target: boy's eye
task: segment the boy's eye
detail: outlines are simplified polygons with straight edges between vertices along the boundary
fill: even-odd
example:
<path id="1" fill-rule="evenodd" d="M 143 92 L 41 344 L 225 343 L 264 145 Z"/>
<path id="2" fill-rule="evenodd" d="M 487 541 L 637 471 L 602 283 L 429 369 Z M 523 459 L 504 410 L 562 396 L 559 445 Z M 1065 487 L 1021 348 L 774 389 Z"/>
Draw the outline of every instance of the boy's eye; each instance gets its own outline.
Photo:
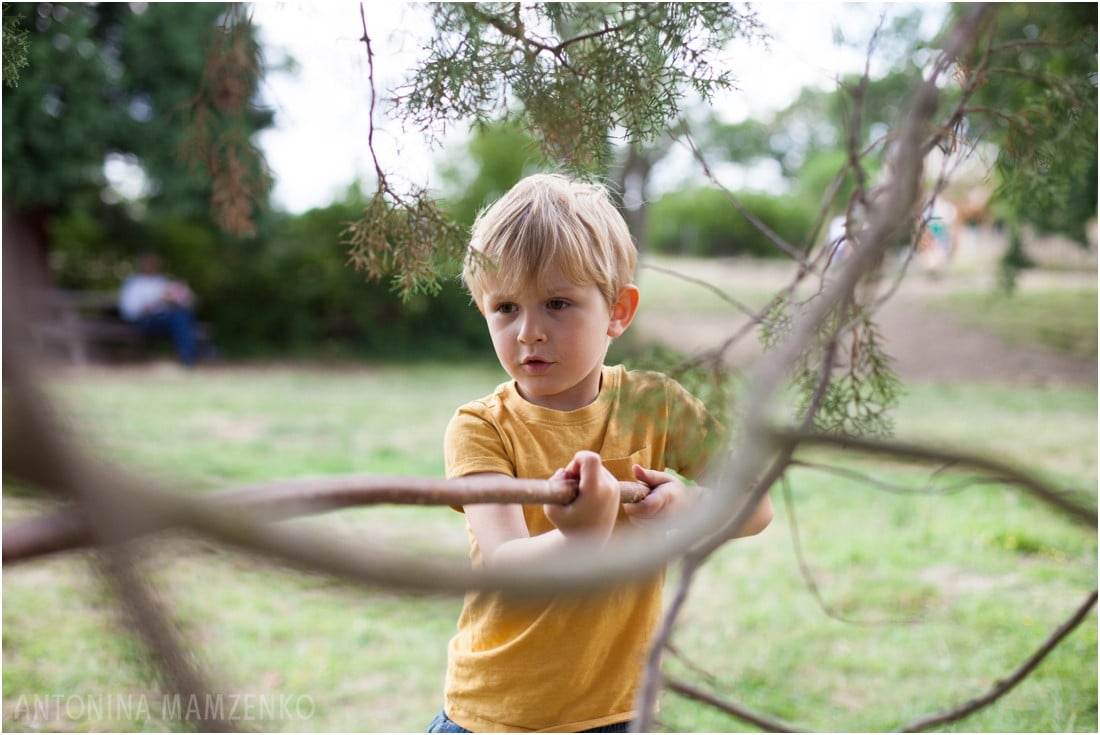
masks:
<path id="1" fill-rule="evenodd" d="M 565 299 L 550 299 L 547 303 L 547 307 L 551 310 L 561 310 L 567 308 L 569 304 Z"/>
<path id="2" fill-rule="evenodd" d="M 494 311 L 504 314 L 509 314 L 514 313 L 517 309 L 516 304 L 509 302 L 505 302 L 498 304 L 494 307 Z"/>

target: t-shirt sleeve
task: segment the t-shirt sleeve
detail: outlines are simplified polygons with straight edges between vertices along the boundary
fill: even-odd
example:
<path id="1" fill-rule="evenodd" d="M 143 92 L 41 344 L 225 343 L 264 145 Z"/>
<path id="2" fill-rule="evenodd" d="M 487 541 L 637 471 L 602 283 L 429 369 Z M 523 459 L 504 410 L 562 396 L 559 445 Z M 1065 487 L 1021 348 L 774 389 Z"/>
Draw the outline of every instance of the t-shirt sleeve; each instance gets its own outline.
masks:
<path id="1" fill-rule="evenodd" d="M 515 467 L 508 454 L 504 439 L 494 423 L 479 410 L 478 404 L 469 404 L 458 409 L 447 426 L 444 443 L 446 477 L 450 479 L 476 473 L 493 472 L 515 477 Z"/>
<path id="2" fill-rule="evenodd" d="M 708 468 L 710 463 L 716 460 L 723 449 L 728 435 L 725 426 L 702 402 L 677 382 L 670 379 L 665 387 L 669 408 L 669 440 L 666 450 L 666 462 L 668 467 L 689 478 L 699 478 Z"/>

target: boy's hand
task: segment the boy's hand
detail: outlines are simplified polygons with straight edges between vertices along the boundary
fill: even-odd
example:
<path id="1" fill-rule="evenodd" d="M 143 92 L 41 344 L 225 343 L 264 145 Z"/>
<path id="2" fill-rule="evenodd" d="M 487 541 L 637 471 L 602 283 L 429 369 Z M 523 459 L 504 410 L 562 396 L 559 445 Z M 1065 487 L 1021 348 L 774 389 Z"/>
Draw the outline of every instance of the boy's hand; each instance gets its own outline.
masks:
<path id="1" fill-rule="evenodd" d="M 667 526 L 669 517 L 680 510 L 687 502 L 685 486 L 675 477 L 668 473 L 647 469 L 635 464 L 632 469 L 636 479 L 652 488 L 645 499 L 636 503 L 624 505 L 624 509 L 631 522 L 640 527 Z"/>
<path id="2" fill-rule="evenodd" d="M 610 537 L 620 507 L 620 495 L 619 482 L 603 465 L 599 454 L 589 451 L 582 451 L 577 453 L 566 467 L 555 472 L 553 478 L 573 479 L 579 482 L 579 494 L 569 505 L 545 505 L 544 511 L 551 522 L 566 536 L 585 535 L 602 541 Z"/>

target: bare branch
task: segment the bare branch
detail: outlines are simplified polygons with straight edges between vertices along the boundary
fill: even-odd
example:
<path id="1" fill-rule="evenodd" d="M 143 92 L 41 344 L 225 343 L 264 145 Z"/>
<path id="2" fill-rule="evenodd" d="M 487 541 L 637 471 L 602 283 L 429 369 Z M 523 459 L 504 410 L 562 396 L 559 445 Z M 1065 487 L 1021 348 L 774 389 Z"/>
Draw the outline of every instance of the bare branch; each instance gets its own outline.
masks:
<path id="1" fill-rule="evenodd" d="M 801 576 L 806 587 L 826 616 L 843 623 L 859 625 L 883 625 L 912 624 L 920 621 L 914 618 L 890 619 L 868 619 L 864 620 L 851 618 L 842 614 L 826 601 L 807 562 L 802 547 L 794 501 L 791 494 L 789 483 L 785 476 L 780 484 L 783 491 L 783 496 L 788 512 L 792 544 L 796 557 Z"/>
<path id="2" fill-rule="evenodd" d="M 372 45 L 367 26 L 364 3 L 360 2 L 360 11 L 363 33 L 361 40 L 365 45 L 368 63 L 369 108 L 367 144 L 371 154 L 376 174 L 380 182 L 385 179 L 385 174 L 379 162 L 374 145 L 375 122 L 374 117 L 377 93 L 374 72 L 374 55 Z"/>
<path id="3" fill-rule="evenodd" d="M 951 710 L 917 719 L 897 729 L 896 732 L 920 732 L 961 720 L 988 706 L 1006 694 L 1035 670 L 1046 656 L 1056 648 L 1066 636 L 1082 623 L 1096 604 L 1098 592 L 1094 590 L 1068 620 L 1059 626 L 1026 661 L 1007 677 L 997 682 L 987 693 Z"/>
<path id="4" fill-rule="evenodd" d="M 139 634 L 153 661 L 161 672 L 170 691 L 181 696 L 186 701 L 204 701 L 215 694 L 199 665 L 172 623 L 172 617 L 154 594 L 138 568 L 131 549 L 117 545 L 109 545 L 102 548 L 98 555 L 133 628 Z M 231 732 L 239 730 L 231 721 L 216 717 L 217 711 L 208 712 L 190 708 L 180 708 L 185 721 L 205 732 Z"/>
<path id="5" fill-rule="evenodd" d="M 705 704 L 720 710 L 734 717 L 754 725 L 766 732 L 796 733 L 804 731 L 782 722 L 754 712 L 742 706 L 726 701 L 682 681 L 674 679 L 666 679 L 665 684 L 666 688 L 680 695 Z"/>
<path id="6" fill-rule="evenodd" d="M 770 433 L 776 441 L 788 446 L 821 446 L 918 462 L 930 462 L 974 469 L 1019 488 L 1046 504 L 1060 511 L 1073 520 L 1095 530 L 1097 523 L 1097 510 L 1075 500 L 1073 494 L 1055 488 L 1032 472 L 980 454 L 956 448 L 944 449 L 896 441 L 886 441 L 860 437 L 838 436 L 806 432 L 778 430 Z"/>
<path id="7" fill-rule="evenodd" d="M 254 522 L 271 522 L 352 507 L 380 504 L 442 506 L 495 503 L 547 504 L 569 504 L 576 496 L 579 484 L 573 480 L 541 480 L 506 478 L 461 478 L 450 480 L 394 476 L 348 475 L 274 482 L 203 493 L 202 499 L 229 512 L 246 512 Z M 92 545 L 94 541 L 85 517 L 78 507 L 67 507 L 49 514 L 6 526 L 3 535 L 3 561 L 5 565 L 60 551 L 70 550 Z M 621 503 L 638 502 L 648 494 L 650 488 L 638 482 L 620 482 Z M 166 519 L 163 526 L 132 529 L 132 535 L 141 535 L 167 529 L 171 519 Z"/>
<path id="8" fill-rule="evenodd" d="M 408 591 L 463 592 L 472 589 L 496 589 L 531 595 L 543 595 L 564 590 L 591 589 L 611 581 L 639 579 L 655 572 L 703 539 L 729 524 L 724 521 L 734 515 L 748 517 L 742 509 L 744 495 L 733 487 L 718 487 L 706 495 L 707 500 L 684 512 L 676 533 L 661 536 L 639 530 L 623 531 L 607 546 L 579 544 L 546 566 L 518 569 L 471 569 L 467 559 L 446 561 L 418 554 L 401 554 L 360 539 L 353 545 L 330 536 L 263 523 L 205 499 L 151 489 L 116 470 L 93 468 L 74 449 L 61 441 L 55 420 L 30 380 L 17 352 L 5 354 L 4 369 L 11 389 L 4 419 L 20 427 L 20 432 L 5 431 L 5 441 L 16 441 L 24 451 L 5 451 L 6 470 L 13 476 L 24 476 L 63 497 L 81 497 L 92 483 L 94 497 L 110 498 L 110 507 L 126 515 L 122 538 L 138 529 L 156 529 L 173 526 L 213 538 L 236 548 L 260 552 L 271 559 L 360 584 L 384 585 Z"/>
<path id="9" fill-rule="evenodd" d="M 656 701 L 662 687 L 661 656 L 665 648 L 669 644 L 676 620 L 687 598 L 694 576 L 703 558 L 692 555 L 684 558 L 681 564 L 680 577 L 675 594 L 664 615 L 660 626 L 650 646 L 638 696 L 638 716 L 632 724 L 632 732 L 649 732 L 653 730 L 653 719 L 655 712 L 653 705 Z"/>
<path id="10" fill-rule="evenodd" d="M 922 486 L 918 488 L 912 488 L 883 480 L 866 473 L 843 466 L 827 464 L 796 459 L 791 462 L 791 467 L 801 467 L 838 476 L 857 481 L 886 492 L 898 495 L 947 495 L 960 492 L 972 486 L 999 483 L 1000 480 L 988 478 L 964 478 L 953 484 L 943 487 L 935 487 L 936 478 L 953 468 L 953 463 L 945 464 L 933 471 Z"/>
<path id="11" fill-rule="evenodd" d="M 734 307 L 749 317 L 755 323 L 760 322 L 760 313 L 729 295 L 722 289 L 707 281 L 693 277 L 672 269 L 647 263 L 643 264 L 643 268 L 675 277 L 681 280 L 701 286 L 716 295 L 728 304 Z"/>

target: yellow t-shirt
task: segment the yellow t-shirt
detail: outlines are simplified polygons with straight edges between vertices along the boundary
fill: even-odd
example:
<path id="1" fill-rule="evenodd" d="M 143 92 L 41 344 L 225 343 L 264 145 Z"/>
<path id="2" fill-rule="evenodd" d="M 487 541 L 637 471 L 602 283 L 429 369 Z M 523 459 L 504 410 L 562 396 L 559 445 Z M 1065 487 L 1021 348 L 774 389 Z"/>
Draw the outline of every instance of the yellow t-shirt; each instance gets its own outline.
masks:
<path id="1" fill-rule="evenodd" d="M 663 572 L 645 579 L 581 595 L 558 595 L 547 601 L 518 601 L 496 592 L 467 593 L 458 623 L 458 632 L 449 645 L 444 708 L 450 719 L 472 731 L 544 731 L 573 732 L 633 719 L 635 697 L 649 644 L 661 614 Z M 501 384 L 491 395 L 458 408 L 447 429 L 445 443 L 446 471 L 449 478 L 486 471 L 526 478 L 548 478 L 581 450 L 597 451 L 612 474 L 620 480 L 632 480 L 632 463 L 655 469 L 672 469 L 687 477 L 697 477 L 722 436 L 721 427 L 700 402 L 675 381 L 660 374 L 604 366 L 598 400 L 576 411 L 562 412 L 530 404 L 518 394 L 512 382 Z M 554 529 L 539 504 L 522 508 L 531 536 Z M 470 531 L 472 562 L 478 566 L 482 560 L 476 539 Z M 621 510 L 617 524 L 630 523 Z"/>

